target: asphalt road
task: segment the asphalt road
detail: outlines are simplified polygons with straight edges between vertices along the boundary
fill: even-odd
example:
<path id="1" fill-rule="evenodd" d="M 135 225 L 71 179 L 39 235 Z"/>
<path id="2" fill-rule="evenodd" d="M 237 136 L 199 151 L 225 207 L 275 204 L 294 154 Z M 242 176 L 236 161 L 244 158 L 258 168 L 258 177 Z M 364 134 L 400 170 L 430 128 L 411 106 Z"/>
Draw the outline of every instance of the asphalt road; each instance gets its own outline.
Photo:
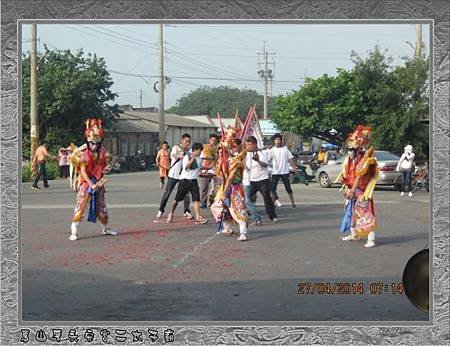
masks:
<path id="1" fill-rule="evenodd" d="M 285 206 L 276 209 L 281 222 L 273 225 L 266 216 L 262 227 L 250 227 L 247 242 L 239 242 L 236 236 L 217 235 L 209 210 L 202 210 L 203 216 L 211 219 L 207 225 L 194 225 L 192 221 L 183 220 L 180 205 L 173 224 L 153 223 L 162 193 L 156 172 L 110 175 L 106 194 L 111 226 L 121 233 L 117 236 L 102 236 L 98 224 L 82 222 L 78 241 L 69 241 L 70 223 L 75 197 L 66 180 L 50 181 L 50 188 L 32 192 L 30 183 L 22 184 L 21 236 L 22 284 L 22 319 L 29 321 L 375 321 L 428 321 L 428 315 L 415 308 L 404 295 L 391 288 L 400 282 L 405 264 L 412 255 L 429 244 L 429 193 L 420 191 L 413 197 L 400 197 L 399 193 L 383 189 L 374 192 L 378 220 L 377 246 L 369 249 L 363 247 L 364 242 L 342 242 L 338 231 L 343 209 L 343 197 L 338 188 L 324 189 L 315 184 L 293 186 L 298 209 L 294 210 L 287 205 L 288 199 L 280 183 L 279 195 Z M 319 294 L 320 284 L 329 284 L 330 291 Z M 363 288 L 363 293 L 353 291 L 354 287 Z M 258 203 L 258 209 L 265 215 L 263 206 Z"/>

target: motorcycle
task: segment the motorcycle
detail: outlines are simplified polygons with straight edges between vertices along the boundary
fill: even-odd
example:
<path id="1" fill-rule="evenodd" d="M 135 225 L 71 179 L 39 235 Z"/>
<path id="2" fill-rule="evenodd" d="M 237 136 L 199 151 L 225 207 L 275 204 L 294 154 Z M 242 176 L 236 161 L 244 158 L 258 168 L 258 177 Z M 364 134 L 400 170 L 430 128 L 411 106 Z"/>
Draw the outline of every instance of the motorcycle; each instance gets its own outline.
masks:
<path id="1" fill-rule="evenodd" d="M 294 172 L 290 172 L 290 180 L 291 184 L 300 183 L 302 183 L 306 185 L 309 185 L 309 181 L 310 182 L 315 179 L 315 175 L 309 175 L 306 170 L 306 166 L 299 164 L 296 165 L 298 171 Z"/>
<path id="2" fill-rule="evenodd" d="M 115 161 L 112 166 L 112 171 L 116 173 L 120 173 L 121 171 L 121 164 L 117 161 Z"/>
<path id="3" fill-rule="evenodd" d="M 140 171 L 144 171 L 146 168 L 146 163 L 145 158 L 141 151 L 138 151 L 137 158 L 136 156 L 137 164 L 137 169 Z"/>
<path id="4" fill-rule="evenodd" d="M 423 168 L 418 168 L 413 174 L 411 180 L 412 178 L 411 184 L 412 188 L 412 192 L 414 192 L 418 190 L 422 190 L 425 189 L 428 193 L 429 191 L 429 175 L 428 168 L 427 166 Z"/>

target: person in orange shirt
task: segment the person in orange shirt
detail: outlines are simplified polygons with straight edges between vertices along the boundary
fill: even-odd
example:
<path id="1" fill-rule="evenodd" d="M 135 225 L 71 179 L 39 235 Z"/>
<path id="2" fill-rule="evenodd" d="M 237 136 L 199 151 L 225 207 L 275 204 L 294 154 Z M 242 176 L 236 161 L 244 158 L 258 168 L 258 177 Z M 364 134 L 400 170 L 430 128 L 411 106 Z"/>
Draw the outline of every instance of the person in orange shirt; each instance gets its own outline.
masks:
<path id="1" fill-rule="evenodd" d="M 159 174 L 161 183 L 160 184 L 160 188 L 163 189 L 165 181 L 165 179 L 168 175 L 168 174 L 170 167 L 171 160 L 170 156 L 170 152 L 168 142 L 164 141 L 161 148 L 158 152 L 156 158 L 156 164 L 159 169 Z"/>

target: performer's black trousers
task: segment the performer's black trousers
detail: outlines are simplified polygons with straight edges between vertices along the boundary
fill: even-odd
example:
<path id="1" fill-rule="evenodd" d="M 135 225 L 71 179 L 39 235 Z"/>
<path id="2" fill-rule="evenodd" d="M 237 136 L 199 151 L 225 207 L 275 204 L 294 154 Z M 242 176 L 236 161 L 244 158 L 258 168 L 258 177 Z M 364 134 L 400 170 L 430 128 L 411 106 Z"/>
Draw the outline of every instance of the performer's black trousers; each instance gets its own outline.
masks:
<path id="1" fill-rule="evenodd" d="M 266 180 L 256 181 L 257 182 L 251 181 L 250 184 L 250 196 L 254 195 L 258 191 L 262 194 L 264 201 L 265 208 L 266 212 L 271 220 L 272 220 L 277 217 L 275 210 L 275 207 L 272 199 L 270 195 L 271 185 L 271 181 L 268 179 L 264 179 Z"/>
<path id="2" fill-rule="evenodd" d="M 272 183 L 272 187 L 271 191 L 273 196 L 275 200 L 279 198 L 276 191 L 279 180 L 281 179 L 284 185 L 285 189 L 288 194 L 292 194 L 292 190 L 289 179 L 289 173 L 287 174 L 277 175 L 273 174 L 271 179 Z"/>
<path id="3" fill-rule="evenodd" d="M 164 213 L 167 203 L 173 190 L 179 181 L 178 179 L 173 179 L 175 178 L 168 177 L 168 179 L 165 191 L 160 204 L 159 211 L 163 213 Z M 186 194 L 185 198 L 184 199 L 184 212 L 190 211 L 189 208 L 190 201 L 189 194 Z"/>

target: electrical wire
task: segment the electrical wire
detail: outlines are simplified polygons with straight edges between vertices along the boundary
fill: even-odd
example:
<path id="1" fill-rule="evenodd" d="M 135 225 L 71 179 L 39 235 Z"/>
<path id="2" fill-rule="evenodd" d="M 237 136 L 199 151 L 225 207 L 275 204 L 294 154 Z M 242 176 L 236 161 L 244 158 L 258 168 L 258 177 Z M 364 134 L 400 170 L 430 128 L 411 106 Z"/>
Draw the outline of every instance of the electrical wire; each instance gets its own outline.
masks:
<path id="1" fill-rule="evenodd" d="M 133 46 L 127 45 L 123 43 L 120 43 L 116 41 L 91 33 L 89 33 L 85 31 L 77 29 L 67 25 L 63 25 L 67 28 L 71 30 L 83 33 L 83 34 L 99 38 L 106 41 L 111 42 L 122 47 L 126 47 L 142 52 L 147 53 L 149 52 L 144 50 Z"/>

